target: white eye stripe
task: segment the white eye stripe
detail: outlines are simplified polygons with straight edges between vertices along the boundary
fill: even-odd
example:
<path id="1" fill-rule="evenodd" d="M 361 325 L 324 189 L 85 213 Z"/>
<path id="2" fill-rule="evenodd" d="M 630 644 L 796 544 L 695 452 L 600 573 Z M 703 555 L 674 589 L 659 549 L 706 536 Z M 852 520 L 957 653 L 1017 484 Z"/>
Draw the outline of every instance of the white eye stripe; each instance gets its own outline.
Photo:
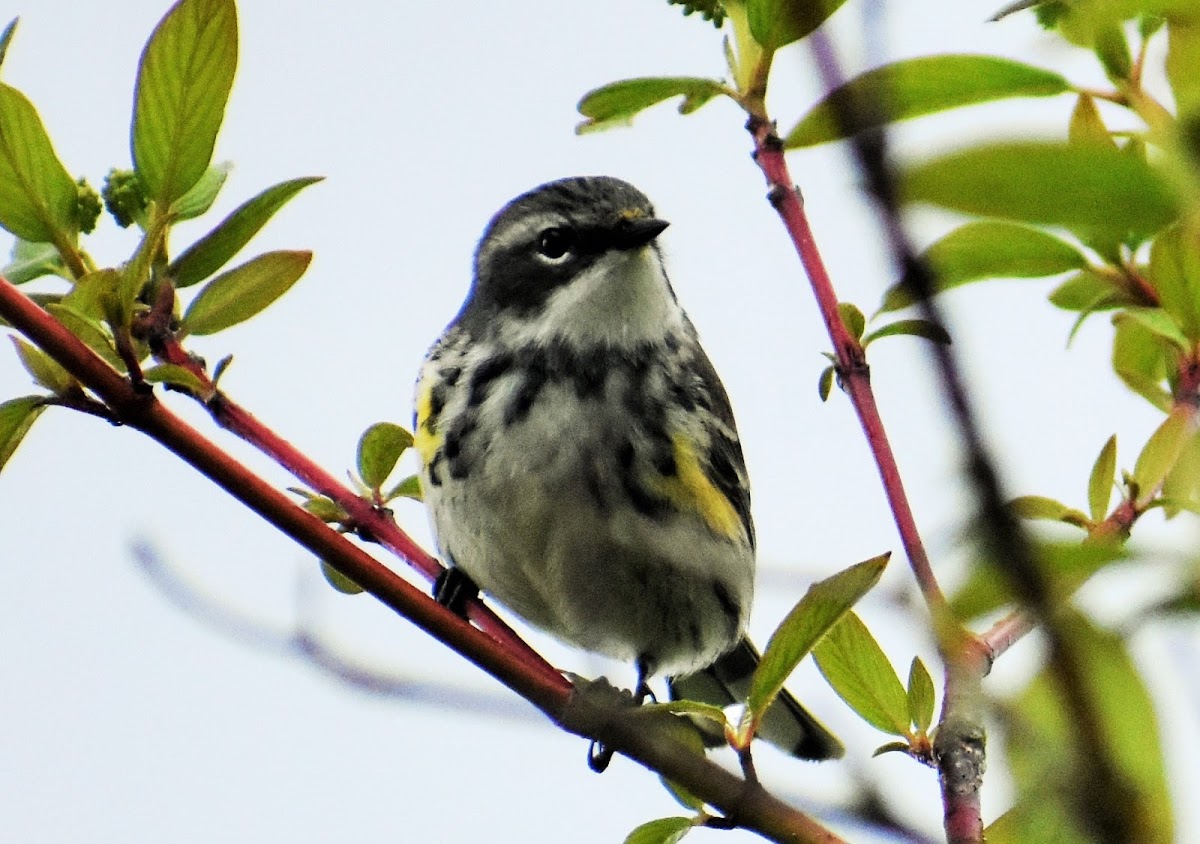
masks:
<path id="1" fill-rule="evenodd" d="M 523 219 L 510 222 L 499 230 L 491 233 L 481 244 L 477 258 L 482 266 L 489 265 L 495 255 L 505 253 L 519 244 L 527 243 L 541 232 L 564 222 L 561 215 L 554 213 L 542 213 Z"/>

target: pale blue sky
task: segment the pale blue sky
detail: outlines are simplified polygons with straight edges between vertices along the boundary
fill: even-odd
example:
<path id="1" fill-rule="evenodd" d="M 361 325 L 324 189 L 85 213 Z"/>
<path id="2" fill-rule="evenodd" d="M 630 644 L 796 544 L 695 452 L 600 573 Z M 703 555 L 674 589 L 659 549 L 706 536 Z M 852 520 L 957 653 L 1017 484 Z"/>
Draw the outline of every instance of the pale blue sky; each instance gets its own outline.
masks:
<path id="1" fill-rule="evenodd" d="M 855 418 L 840 394 L 820 405 L 815 387 L 826 343 L 791 248 L 767 202 L 737 110 L 721 101 L 684 120 L 668 106 L 641 116 L 634 129 L 576 138 L 574 104 L 585 90 L 618 77 L 723 73 L 719 35 L 657 0 L 569 3 L 523 0 L 500 4 L 240 2 L 241 62 L 217 155 L 237 164 L 209 224 L 266 185 L 305 174 L 328 178 L 299 196 L 261 235 L 254 248 L 313 248 L 310 272 L 285 299 L 249 324 L 191 345 L 210 360 L 237 356 L 221 386 L 335 473 L 350 466 L 358 433 L 379 419 L 409 422 L 413 378 L 426 347 L 456 311 L 469 283 L 471 249 L 489 216 L 509 198 L 540 182 L 570 174 L 609 173 L 639 185 L 673 224 L 663 237 L 673 281 L 731 395 L 747 453 L 763 569 L 753 627 L 761 640 L 814 578 L 899 545 Z M 0 841 L 111 841 L 618 841 L 639 822 L 680 811 L 648 772 L 620 759 L 600 778 L 585 768 L 585 742 L 558 733 L 539 719 L 464 714 L 451 706 L 381 700 L 338 685 L 306 665 L 247 649 L 178 612 L 138 571 L 130 548 L 145 539 L 202 591 L 283 630 L 296 621 L 298 580 L 315 587 L 306 611 L 333 644 L 365 665 L 511 704 L 513 695 L 366 597 L 348 599 L 323 588 L 313 561 L 146 438 L 85 417 L 49 411 L 0 478 L 0 526 L 7 584 L 0 592 L 0 717 Z M 1047 281 L 990 284 L 948 298 L 956 339 L 1011 489 L 1082 503 L 1090 462 L 1115 430 L 1125 468 L 1159 419 L 1120 387 L 1106 366 L 1109 326 L 1097 318 L 1064 350 L 1071 317 L 1044 303 Z M 2 75 L 36 102 L 67 168 L 98 183 L 111 165 L 128 166 L 128 121 L 136 59 L 166 0 L 30 0 L 0 13 L 23 18 Z M 968 506 L 945 421 L 917 340 L 891 340 L 876 347 L 873 378 L 920 524 L 947 581 L 958 573 L 955 540 Z M 941 819 L 934 774 L 899 755 L 869 758 L 884 737 L 861 724 L 805 665 L 791 685 L 849 744 L 847 764 L 801 765 L 763 750 L 759 770 L 799 804 L 819 811 L 846 794 L 851 776 L 873 780 L 912 823 L 936 835 Z M 892 276 L 844 153 L 832 147 L 793 154 L 790 161 L 841 297 L 872 311 Z M 891 6 L 880 34 L 890 57 L 951 51 L 1003 54 L 1063 70 L 1080 82 L 1102 82 L 1085 53 L 1063 53 L 1025 17 L 986 25 L 992 4 L 912 0 Z M 1134 644 L 1160 702 L 1173 781 L 1195 785 L 1197 698 L 1171 660 L 1195 660 L 1195 636 L 1181 628 L 1140 635 Z M 927 120 L 896 132 L 898 153 L 909 158 L 983 136 L 1061 136 L 1071 102 L 1063 98 L 995 106 Z M 862 610 L 901 670 L 917 652 L 933 664 L 930 642 L 887 598 L 910 589 L 911 578 L 898 554 L 879 592 Z M 805 50 L 793 48 L 777 59 L 773 107 L 785 129 L 820 92 Z M 880 62 L 860 47 L 864 0 L 851 0 L 833 22 L 843 59 L 854 69 Z M 282 487 L 292 482 L 176 397 L 171 404 Z M 629 681 L 631 672 L 531 637 L 561 666 Z M 1194 523 L 1138 525 L 1138 540 L 1156 548 L 1196 542 Z M 134 241 L 106 219 L 89 246 L 99 262 L 121 261 Z M 1032 641 L 1005 657 L 990 684 L 1003 691 L 1028 672 Z M 1128 581 L 1110 577 L 1089 596 L 1112 618 L 1126 605 Z M 994 765 L 983 798 L 988 820 L 1006 808 L 1010 789 Z M 0 396 L 26 393 L 28 379 L 12 357 L 0 358 Z M 1180 840 L 1200 837 L 1200 807 L 1181 801 Z M 423 512 L 400 504 L 400 522 L 427 543 Z M 945 221 L 922 214 L 917 236 L 928 241 Z M 752 840 L 749 835 L 699 831 L 694 841 Z M 178 232 L 177 249 L 204 230 L 202 221 Z"/>

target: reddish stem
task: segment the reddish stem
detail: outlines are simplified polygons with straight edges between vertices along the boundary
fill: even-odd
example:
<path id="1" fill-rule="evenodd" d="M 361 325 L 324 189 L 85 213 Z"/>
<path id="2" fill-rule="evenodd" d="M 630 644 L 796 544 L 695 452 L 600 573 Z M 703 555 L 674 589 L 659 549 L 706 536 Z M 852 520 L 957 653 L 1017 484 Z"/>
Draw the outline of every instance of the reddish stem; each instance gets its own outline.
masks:
<path id="1" fill-rule="evenodd" d="M 357 495 L 296 447 L 263 423 L 247 410 L 218 391 L 201 363 L 185 351 L 173 335 L 155 326 L 150 328 L 155 356 L 162 360 L 188 369 L 208 388 L 204 394 L 194 397 L 205 406 L 215 421 L 269 457 L 312 490 L 336 502 L 349 517 L 350 526 L 364 538 L 378 543 L 406 562 L 432 582 L 444 571 L 441 564 L 400 529 L 389 513 Z M 509 648 L 535 671 L 545 671 L 549 665 L 501 619 L 481 601 L 473 600 L 467 603 L 468 616 L 478 627 Z"/>
<path id="2" fill-rule="evenodd" d="M 571 684 L 544 660 L 536 669 L 518 651 L 478 630 L 430 598 L 246 468 L 169 411 L 150 393 L 139 390 L 91 351 L 63 325 L 5 280 L 0 278 L 0 314 L 81 381 L 109 407 L 118 420 L 151 436 L 300 544 L 331 563 L 382 602 L 473 661 L 548 712 L 562 707 L 570 693 Z"/>
<path id="3" fill-rule="evenodd" d="M 766 179 L 769 198 L 788 231 L 805 270 L 836 355 L 840 381 L 858 417 L 877 466 L 888 502 L 911 568 L 936 625 L 940 627 L 952 617 L 922 541 L 871 387 L 869 370 L 861 343 L 850 333 L 840 317 L 836 292 L 818 249 L 798 191 L 788 169 L 781 141 L 767 117 L 752 116 L 747 125 L 755 144 L 755 159 Z M 969 655 L 982 649 L 969 635 L 959 647 L 941 646 L 947 664 L 942 725 L 937 757 L 944 808 L 944 827 L 951 844 L 975 844 L 982 841 L 983 829 L 979 791 L 984 743 L 976 718 L 954 716 L 952 728 L 946 729 L 948 712 L 979 714 L 976 705 L 980 680 L 987 670 Z"/>
<path id="4" fill-rule="evenodd" d="M 627 717 L 626 707 L 597 703 L 591 695 L 578 693 L 564 676 L 542 661 L 538 669 L 518 652 L 447 610 L 237 461 L 169 411 L 152 393 L 138 389 L 90 350 L 62 324 L 0 276 L 0 315 L 95 393 L 111 412 L 109 418 L 146 433 L 301 545 L 330 562 L 376 598 L 517 692 L 571 733 L 598 740 L 681 785 L 743 826 L 775 841 L 839 844 L 843 841 L 805 815 L 767 793 L 759 784 L 738 777 L 676 739 L 674 731 L 648 730 L 641 720 Z"/>
<path id="5" fill-rule="evenodd" d="M 769 199 L 785 225 L 806 272 L 838 361 L 837 367 L 843 389 L 849 397 L 873 455 L 904 548 L 918 585 L 934 617 L 942 617 L 946 603 L 920 536 L 871 387 L 869 370 L 861 344 L 847 329 L 839 316 L 837 295 L 818 249 L 798 191 L 790 176 L 781 141 L 766 118 L 751 117 L 747 126 L 755 141 L 755 159 L 766 179 Z"/>

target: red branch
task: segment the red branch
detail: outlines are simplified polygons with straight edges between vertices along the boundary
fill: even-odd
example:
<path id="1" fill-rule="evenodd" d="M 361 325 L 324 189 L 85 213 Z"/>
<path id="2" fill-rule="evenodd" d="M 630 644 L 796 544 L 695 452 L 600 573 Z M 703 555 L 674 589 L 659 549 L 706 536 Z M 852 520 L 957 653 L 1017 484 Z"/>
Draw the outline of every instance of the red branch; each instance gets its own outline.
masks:
<path id="1" fill-rule="evenodd" d="M 768 120 L 752 116 L 747 126 L 755 141 L 755 159 L 766 179 L 769 199 L 781 218 L 792 240 L 809 279 L 821 315 L 834 347 L 840 381 L 853 406 L 872 452 L 902 543 L 918 584 L 934 617 L 940 616 L 946 604 L 922 541 L 902 483 L 902 479 L 871 389 L 869 371 L 861 344 L 846 328 L 839 315 L 837 295 L 815 242 L 799 193 L 789 173 L 781 141 Z"/>
<path id="2" fill-rule="evenodd" d="M 571 684 L 554 668 L 539 658 L 536 666 L 521 652 L 470 625 L 420 591 L 234 459 L 172 413 L 145 388 L 138 389 L 83 344 L 74 334 L 10 283 L 0 277 L 0 314 L 103 400 L 120 422 L 143 432 L 157 440 L 290 537 L 339 570 L 391 608 L 457 650 L 543 708 L 562 705 Z"/>
<path id="3" fill-rule="evenodd" d="M 51 356 L 106 404 L 114 420 L 147 434 L 305 548 L 330 563 L 387 606 L 483 669 L 539 708 L 565 730 L 602 742 L 688 789 L 709 804 L 721 808 L 736 825 L 757 832 L 774 841 L 842 844 L 842 840 L 808 817 L 769 794 L 758 783 L 749 782 L 722 768 L 677 738 L 676 730 L 655 730 L 642 719 L 629 717 L 629 694 L 617 694 L 624 704 L 590 692 L 599 682 L 579 693 L 564 676 L 542 661 L 538 670 L 521 654 L 446 609 L 216 446 L 171 412 L 141 383 L 137 387 L 103 361 L 57 320 L 4 279 L 0 277 L 0 316 Z M 293 448 L 280 440 L 273 445 L 287 455 Z M 323 486 L 326 474 L 313 475 Z"/>
<path id="4" fill-rule="evenodd" d="M 846 327 L 839 314 L 837 295 L 818 249 L 801 198 L 788 169 L 781 141 L 769 119 L 753 115 L 746 126 L 755 143 L 755 160 L 767 181 L 769 198 L 788 231 L 805 270 L 836 355 L 839 379 L 858 417 L 874 459 L 902 543 L 915 578 L 939 630 L 951 616 L 922 541 L 875 399 L 863 348 Z M 952 639 L 942 635 L 941 649 L 947 664 L 943 717 L 935 752 L 938 758 L 944 809 L 944 825 L 951 844 L 973 844 L 982 840 L 983 828 L 977 775 L 982 766 L 966 764 L 955 774 L 955 759 L 982 760 L 984 738 L 975 718 L 956 716 L 948 724 L 947 713 L 977 713 L 978 683 L 991 665 L 982 645 L 968 635 L 955 635 Z"/>
<path id="5" fill-rule="evenodd" d="M 312 490 L 336 502 L 349 517 L 349 526 L 364 538 L 378 543 L 406 562 L 432 582 L 444 571 L 443 566 L 400 529 L 388 511 L 374 506 L 341 483 L 337 479 L 243 407 L 219 392 L 202 364 L 184 350 L 175 338 L 164 329 L 149 326 L 155 356 L 165 362 L 184 367 L 194 374 L 207 388 L 205 394 L 194 396 L 210 413 L 215 421 L 266 455 Z M 477 599 L 467 603 L 468 616 L 478 627 L 509 648 L 535 671 L 544 671 L 550 666 L 487 606 Z M 170 286 L 164 284 L 162 289 L 173 298 L 174 293 Z M 164 312 L 169 316 L 172 308 L 167 307 Z"/>

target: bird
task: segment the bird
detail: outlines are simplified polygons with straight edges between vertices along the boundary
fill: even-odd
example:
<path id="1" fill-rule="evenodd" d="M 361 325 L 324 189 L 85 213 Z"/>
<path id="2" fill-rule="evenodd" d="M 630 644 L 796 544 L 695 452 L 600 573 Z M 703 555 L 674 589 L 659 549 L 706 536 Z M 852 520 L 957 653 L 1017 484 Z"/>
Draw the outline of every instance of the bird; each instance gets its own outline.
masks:
<path id="1" fill-rule="evenodd" d="M 422 491 L 447 570 L 434 589 L 439 600 L 452 607 L 482 591 L 526 622 L 573 646 L 635 664 L 638 699 L 650 696 L 649 678 L 666 677 L 669 694 L 724 707 L 744 700 L 759 654 L 745 634 L 754 590 L 755 538 L 745 462 L 728 396 L 669 280 L 659 237 L 668 226 L 642 191 L 613 176 L 578 176 L 545 183 L 513 199 L 490 219 L 475 251 L 473 280 L 461 309 L 429 350 L 417 379 L 414 428 Z M 817 760 L 842 756 L 840 741 L 785 690 L 764 716 L 758 735 L 798 758 Z"/>

